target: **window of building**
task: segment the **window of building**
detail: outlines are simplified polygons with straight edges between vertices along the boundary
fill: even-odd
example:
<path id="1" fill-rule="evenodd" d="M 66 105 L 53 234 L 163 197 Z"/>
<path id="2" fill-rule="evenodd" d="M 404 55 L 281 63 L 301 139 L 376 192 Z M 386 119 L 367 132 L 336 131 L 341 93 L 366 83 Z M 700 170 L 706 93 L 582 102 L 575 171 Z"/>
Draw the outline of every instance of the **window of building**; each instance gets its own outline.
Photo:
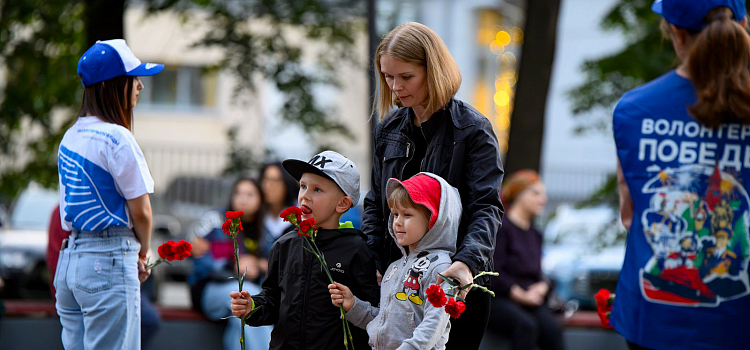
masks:
<path id="1" fill-rule="evenodd" d="M 217 75 L 215 71 L 208 71 L 201 67 L 177 66 L 166 66 L 160 74 L 141 78 L 146 88 L 140 92 L 139 106 L 150 108 L 171 109 L 201 109 L 214 107 L 216 103 Z"/>

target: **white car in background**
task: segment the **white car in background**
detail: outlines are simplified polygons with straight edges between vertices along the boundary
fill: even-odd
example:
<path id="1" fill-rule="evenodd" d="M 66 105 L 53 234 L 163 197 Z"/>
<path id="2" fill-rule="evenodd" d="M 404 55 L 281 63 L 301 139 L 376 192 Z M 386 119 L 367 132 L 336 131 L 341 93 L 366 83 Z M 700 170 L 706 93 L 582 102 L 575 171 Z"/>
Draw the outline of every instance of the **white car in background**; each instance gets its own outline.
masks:
<path id="1" fill-rule="evenodd" d="M 578 209 L 568 205 L 561 205 L 544 230 L 544 240 L 542 264 L 543 272 L 555 282 L 555 294 L 563 300 L 577 300 L 582 308 L 589 309 L 596 308 L 593 296 L 601 287 L 614 292 L 619 274 L 624 260 L 625 246 L 624 231 L 616 211 L 607 207 L 597 207 Z"/>
<path id="2" fill-rule="evenodd" d="M 59 193 L 55 190 L 47 189 L 32 183 L 14 201 L 7 220 L 0 229 L 0 276 L 4 281 L 5 285 L 0 295 L 10 298 L 49 298 L 49 289 L 48 284 L 50 275 L 46 265 L 46 253 L 48 238 L 47 232 L 52 212 L 59 202 Z"/>

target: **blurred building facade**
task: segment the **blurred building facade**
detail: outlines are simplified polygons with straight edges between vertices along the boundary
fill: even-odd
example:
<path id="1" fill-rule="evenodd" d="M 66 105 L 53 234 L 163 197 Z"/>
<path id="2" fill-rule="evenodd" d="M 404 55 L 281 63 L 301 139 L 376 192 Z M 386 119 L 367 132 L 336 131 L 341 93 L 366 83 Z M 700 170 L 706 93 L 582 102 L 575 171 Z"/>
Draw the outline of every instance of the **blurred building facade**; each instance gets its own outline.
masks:
<path id="1" fill-rule="evenodd" d="M 613 174 L 616 170 L 617 159 L 611 129 L 604 132 L 595 132 L 579 135 L 575 133 L 575 128 L 586 119 L 574 116 L 572 112 L 572 102 L 568 94 L 570 90 L 584 82 L 585 77 L 580 68 L 586 60 L 597 59 L 621 49 L 625 44 L 625 38 L 618 34 L 601 30 L 600 23 L 606 14 L 614 7 L 618 0 L 561 0 L 557 34 L 557 43 L 551 83 L 547 101 L 541 175 L 545 181 L 550 199 L 550 209 L 557 203 L 575 201 L 587 198 L 603 184 L 609 174 Z M 598 111 L 599 117 L 611 121 L 611 111 Z"/>
<path id="2" fill-rule="evenodd" d="M 437 32 L 445 42 L 460 67 L 463 79 L 457 97 L 471 104 L 492 121 L 503 155 L 507 150 L 507 141 L 519 60 L 523 59 L 522 45 L 526 0 L 440 0 L 436 1 L 414 0 L 380 0 L 378 4 L 378 30 L 383 34 L 395 25 L 411 20 L 425 24 Z M 553 74 L 547 101 L 544 142 L 541 166 L 551 204 L 581 200 L 587 197 L 603 183 L 616 166 L 614 144 L 610 134 L 575 135 L 574 129 L 579 121 L 572 113 L 568 91 L 582 82 L 584 77 L 580 69 L 584 61 L 604 55 L 624 45 L 624 39 L 616 34 L 605 32 L 598 26 L 605 13 L 613 7 L 617 0 L 561 0 Z"/>
<path id="3" fill-rule="evenodd" d="M 223 52 L 219 49 L 193 46 L 210 29 L 205 20 L 205 14 L 193 12 L 186 18 L 168 13 L 146 16 L 144 9 L 138 6 L 128 6 L 125 15 L 125 37 L 130 47 L 142 61 L 163 63 L 167 66 L 160 75 L 142 78 L 146 87 L 140 94 L 139 103 L 134 111 L 134 134 L 144 152 L 156 184 L 156 194 L 162 191 L 178 176 L 219 177 L 229 161 L 230 143 L 227 132 L 231 129 L 237 129 L 237 146 L 247 149 L 257 161 L 278 160 L 289 158 L 308 159 L 317 152 L 316 143 L 300 127 L 283 122 L 277 114 L 283 96 L 271 84 L 260 77 L 255 81 L 255 91 L 235 92 L 237 80 L 230 70 L 206 70 L 223 59 Z M 336 75 L 343 77 L 340 89 L 320 88 L 313 93 L 323 105 L 333 106 L 332 116 L 345 124 L 355 140 L 333 137 L 325 142 L 352 159 L 362 171 L 363 183 L 369 183 L 369 114 L 367 64 L 367 37 L 364 31 L 358 37 L 356 48 L 362 66 L 341 65 Z M 312 66 L 316 53 L 325 49 L 325 44 L 305 43 L 305 64 Z"/>

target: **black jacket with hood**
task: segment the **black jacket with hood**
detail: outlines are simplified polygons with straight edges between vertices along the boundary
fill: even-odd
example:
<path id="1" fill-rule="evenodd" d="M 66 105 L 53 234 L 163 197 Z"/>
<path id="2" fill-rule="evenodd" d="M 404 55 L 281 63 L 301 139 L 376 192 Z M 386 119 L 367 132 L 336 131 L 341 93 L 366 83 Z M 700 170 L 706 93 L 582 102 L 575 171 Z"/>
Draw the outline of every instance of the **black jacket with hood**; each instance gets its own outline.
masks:
<path id="1" fill-rule="evenodd" d="M 256 307 L 263 305 L 260 310 L 247 319 L 250 326 L 274 325 L 269 349 L 318 349 L 323 350 L 344 349 L 342 325 L 339 308 L 332 304 L 328 287 L 329 281 L 317 258 L 305 249 L 304 239 L 293 230 L 283 235 L 273 246 L 270 253 L 268 274 L 262 285 L 262 292 L 252 297 Z M 366 244 L 365 237 L 360 231 L 352 228 L 341 228 L 334 230 L 319 229 L 315 243 L 323 253 L 333 279 L 349 287 L 357 296 L 374 304 L 378 302 L 379 288 L 377 283 L 373 256 Z M 369 349 L 367 333 L 350 324 L 355 348 L 360 349 Z"/>
<path id="2" fill-rule="evenodd" d="M 370 192 L 365 197 L 362 230 L 368 237 L 368 244 L 375 253 L 381 271 L 391 263 L 401 257 L 401 252 L 388 233 L 386 225 L 390 213 L 384 189 L 389 178 L 404 180 L 403 171 L 409 161 L 421 161 L 420 171 L 434 173 L 459 190 L 463 209 L 457 239 L 457 250 L 452 260 L 465 262 L 475 275 L 480 271 L 491 271 L 493 267 L 493 256 L 496 237 L 504 212 L 499 193 L 504 172 L 498 151 L 498 143 L 490 121 L 469 105 L 459 100 L 451 99 L 444 109 L 435 112 L 429 121 L 422 124 L 422 130 L 428 143 L 424 160 L 413 160 L 415 144 L 408 136 L 415 127 L 412 121 L 413 115 L 410 108 L 400 108 L 389 115 L 376 129 Z M 482 279 L 484 285 L 490 280 Z"/>

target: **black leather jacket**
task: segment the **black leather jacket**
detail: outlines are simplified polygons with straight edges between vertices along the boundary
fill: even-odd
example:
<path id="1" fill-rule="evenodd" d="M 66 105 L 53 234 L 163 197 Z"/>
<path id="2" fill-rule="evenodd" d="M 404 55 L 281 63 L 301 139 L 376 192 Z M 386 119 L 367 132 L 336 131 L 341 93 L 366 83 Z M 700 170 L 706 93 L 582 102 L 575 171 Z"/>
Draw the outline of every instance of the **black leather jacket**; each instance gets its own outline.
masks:
<path id="1" fill-rule="evenodd" d="M 466 263 L 474 275 L 479 271 L 491 271 L 493 267 L 493 256 L 498 229 L 501 225 L 504 210 L 498 194 L 504 173 L 498 149 L 498 143 L 490 121 L 471 106 L 459 100 L 452 99 L 443 110 L 438 111 L 423 127 L 428 144 L 426 153 L 419 170 L 437 174 L 459 190 L 463 207 L 457 242 L 457 251 L 452 260 Z M 400 108 L 392 113 L 377 127 L 374 138 L 375 142 L 370 191 L 365 198 L 362 230 L 368 237 L 368 244 L 375 254 L 379 270 L 383 269 L 402 255 L 388 233 L 386 226 L 390 213 L 384 189 L 389 178 L 401 178 L 405 166 L 413 157 L 414 144 L 408 137 L 414 125 L 408 108 Z M 437 113 L 442 113 L 436 123 L 430 123 Z"/>

